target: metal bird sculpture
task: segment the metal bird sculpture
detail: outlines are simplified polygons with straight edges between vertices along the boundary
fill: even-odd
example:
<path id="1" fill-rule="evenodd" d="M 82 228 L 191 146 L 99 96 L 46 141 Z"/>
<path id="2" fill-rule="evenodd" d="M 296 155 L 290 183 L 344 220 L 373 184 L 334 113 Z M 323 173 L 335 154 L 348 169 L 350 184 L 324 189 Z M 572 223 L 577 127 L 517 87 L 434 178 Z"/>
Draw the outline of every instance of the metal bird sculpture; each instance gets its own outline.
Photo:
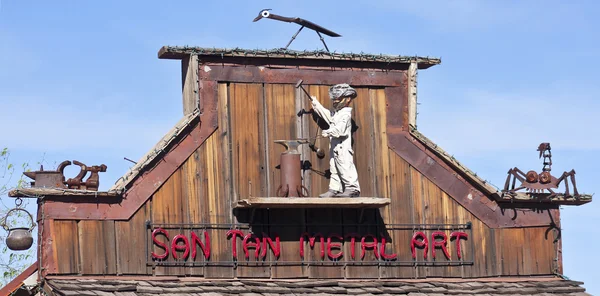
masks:
<path id="1" fill-rule="evenodd" d="M 270 13 L 270 9 L 263 9 L 259 14 L 253 21 L 253 23 L 263 18 L 267 18 L 290 23 L 295 23 L 301 26 L 299 30 L 294 34 L 284 49 L 287 49 L 289 46 L 304 27 L 306 27 L 313 30 L 317 33 L 325 47 L 325 48 L 329 53 L 329 50 L 321 34 L 322 33 L 331 37 L 340 37 L 342 36 L 334 32 L 312 22 L 305 20 L 301 18 L 293 17 L 286 17 Z"/>

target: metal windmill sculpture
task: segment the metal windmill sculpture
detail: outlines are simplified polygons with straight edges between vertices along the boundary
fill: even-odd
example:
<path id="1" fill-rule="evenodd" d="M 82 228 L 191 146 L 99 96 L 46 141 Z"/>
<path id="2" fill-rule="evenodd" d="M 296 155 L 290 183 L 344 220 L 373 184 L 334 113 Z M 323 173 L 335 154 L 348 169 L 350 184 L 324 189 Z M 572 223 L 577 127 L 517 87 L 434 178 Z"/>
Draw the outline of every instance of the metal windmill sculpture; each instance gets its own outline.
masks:
<path id="1" fill-rule="evenodd" d="M 328 53 L 329 50 L 321 33 L 322 33 L 331 37 L 342 37 L 338 34 L 321 26 L 307 20 L 301 18 L 295 17 L 286 17 L 274 14 L 269 11 L 272 9 L 263 9 L 259 14 L 253 21 L 253 23 L 263 18 L 267 18 L 284 22 L 295 23 L 301 26 L 284 48 L 287 49 L 297 36 L 304 27 L 306 27 L 313 30 L 317 33 L 326 49 Z"/>

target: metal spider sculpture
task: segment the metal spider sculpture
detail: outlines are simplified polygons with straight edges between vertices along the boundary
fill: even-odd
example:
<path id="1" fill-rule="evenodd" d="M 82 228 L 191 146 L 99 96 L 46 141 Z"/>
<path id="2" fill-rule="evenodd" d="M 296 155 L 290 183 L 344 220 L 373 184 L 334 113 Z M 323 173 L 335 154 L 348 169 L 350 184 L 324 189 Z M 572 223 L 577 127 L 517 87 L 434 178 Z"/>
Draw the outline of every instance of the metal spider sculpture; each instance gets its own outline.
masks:
<path id="1" fill-rule="evenodd" d="M 538 174 L 536 171 L 530 170 L 526 174 L 516 167 L 508 171 L 508 175 L 505 184 L 503 192 L 510 194 L 516 194 L 516 191 L 524 189 L 530 194 L 540 194 L 549 193 L 548 198 L 555 197 L 558 193 L 552 189 L 558 189 L 561 182 L 564 180 L 565 188 L 564 197 L 570 197 L 569 184 L 569 178 L 572 185 L 574 194 L 571 196 L 576 198 L 579 197 L 575 180 L 575 171 L 564 172 L 558 179 L 550 174 L 552 162 L 551 157 L 551 148 L 549 143 L 541 143 L 538 148 L 539 154 L 539 158 L 544 158 L 542 172 Z M 515 188 L 517 179 L 521 182 L 520 186 Z"/>

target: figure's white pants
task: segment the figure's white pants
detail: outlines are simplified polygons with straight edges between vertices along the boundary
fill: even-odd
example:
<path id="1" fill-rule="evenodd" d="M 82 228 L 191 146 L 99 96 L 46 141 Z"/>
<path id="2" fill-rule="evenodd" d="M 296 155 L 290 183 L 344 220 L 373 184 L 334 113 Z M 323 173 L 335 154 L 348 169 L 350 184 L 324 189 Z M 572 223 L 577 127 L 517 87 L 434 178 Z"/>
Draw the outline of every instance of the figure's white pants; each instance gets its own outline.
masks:
<path id="1" fill-rule="evenodd" d="M 334 156 L 330 158 L 330 170 L 331 174 L 329 186 L 330 190 L 342 192 L 346 190 L 356 191 L 360 192 L 360 189 L 357 172 L 353 159 L 353 153 L 351 150 L 339 149 L 335 150 L 331 148 L 330 153 Z"/>

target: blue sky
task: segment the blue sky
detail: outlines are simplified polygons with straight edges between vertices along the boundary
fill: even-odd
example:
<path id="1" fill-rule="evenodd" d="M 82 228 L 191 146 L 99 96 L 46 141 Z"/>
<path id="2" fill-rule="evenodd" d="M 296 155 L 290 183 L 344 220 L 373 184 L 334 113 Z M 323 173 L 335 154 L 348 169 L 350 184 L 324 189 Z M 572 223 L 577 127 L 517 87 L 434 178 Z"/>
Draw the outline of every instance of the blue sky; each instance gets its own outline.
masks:
<path id="1" fill-rule="evenodd" d="M 330 49 L 340 51 L 432 56 L 442 57 L 442 64 L 419 73 L 418 129 L 496 186 L 503 184 L 507 168 L 542 169 L 535 150 L 540 142 L 551 142 L 555 173 L 575 168 L 580 192 L 600 192 L 597 180 L 600 155 L 599 109 L 600 87 L 599 80 L 600 22 L 597 18 L 600 6 L 596 1 L 345 1 L 229 1 L 46 1 L 0 0 L 0 109 L 0 146 L 11 148 L 13 163 L 43 161 L 51 168 L 61 161 L 77 159 L 89 165 L 105 163 L 109 170 L 101 176 L 101 187 L 106 189 L 130 167 L 123 157 L 138 159 L 178 121 L 182 114 L 179 62 L 157 59 L 157 50 L 164 45 L 196 45 L 206 47 L 274 48 L 284 46 L 297 29 L 295 25 L 264 20 L 256 23 L 250 22 L 262 8 L 272 8 L 274 13 L 306 18 L 341 34 L 343 38 L 326 38 Z M 600 293 L 600 284 L 595 281 L 600 260 L 597 250 L 600 243 L 598 201 L 581 207 L 565 207 L 562 212 L 564 273 L 573 279 L 585 281 L 590 294 Z M 291 47 L 295 49 L 319 49 L 321 45 L 316 35 L 308 31 L 301 33 Z"/>

